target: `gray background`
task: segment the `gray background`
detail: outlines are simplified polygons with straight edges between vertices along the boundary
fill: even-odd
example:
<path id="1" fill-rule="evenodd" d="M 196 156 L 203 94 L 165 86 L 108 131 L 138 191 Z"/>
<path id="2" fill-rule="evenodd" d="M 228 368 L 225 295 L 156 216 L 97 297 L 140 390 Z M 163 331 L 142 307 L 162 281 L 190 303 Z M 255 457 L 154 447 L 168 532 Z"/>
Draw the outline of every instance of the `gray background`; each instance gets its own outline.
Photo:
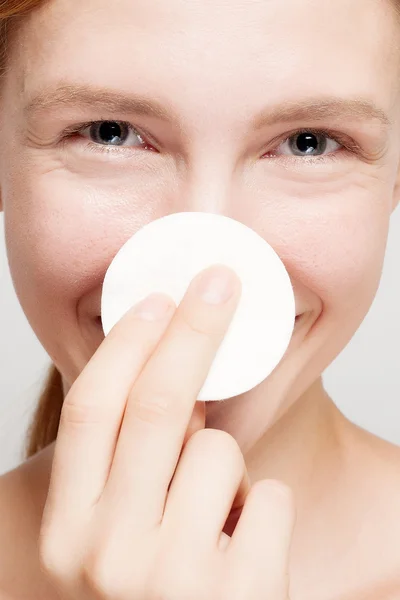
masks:
<path id="1" fill-rule="evenodd" d="M 350 420 L 370 431 L 396 444 L 400 444 L 400 360 L 398 346 L 400 331 L 400 321 L 398 315 L 400 304 L 399 261 L 400 257 L 400 208 L 392 217 L 385 263 L 380 287 L 373 304 L 363 323 L 351 341 L 324 373 L 325 387 L 339 408 Z M 7 261 L 4 237 L 3 215 L 0 213 L 0 329 L 1 333 L 0 356 L 0 474 L 13 468 L 22 462 L 22 445 L 28 423 L 36 403 L 42 381 L 50 364 L 50 359 L 36 338 L 20 306 L 13 287 Z"/>

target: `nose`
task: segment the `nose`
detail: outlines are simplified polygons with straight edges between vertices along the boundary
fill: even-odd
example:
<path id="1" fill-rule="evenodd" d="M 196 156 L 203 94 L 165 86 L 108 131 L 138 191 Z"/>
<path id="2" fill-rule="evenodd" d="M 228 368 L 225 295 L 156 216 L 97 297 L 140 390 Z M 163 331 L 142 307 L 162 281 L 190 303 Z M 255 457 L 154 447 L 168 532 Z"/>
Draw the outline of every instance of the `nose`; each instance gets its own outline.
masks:
<path id="1" fill-rule="evenodd" d="M 227 216 L 234 218 L 235 206 L 243 205 L 243 201 L 238 203 L 239 196 L 246 193 L 243 185 L 242 185 L 231 156 L 226 153 L 223 156 L 221 147 L 218 153 L 214 152 L 206 157 L 196 157 L 192 159 L 191 166 L 187 168 L 181 188 L 175 201 L 176 212 L 205 212 Z"/>

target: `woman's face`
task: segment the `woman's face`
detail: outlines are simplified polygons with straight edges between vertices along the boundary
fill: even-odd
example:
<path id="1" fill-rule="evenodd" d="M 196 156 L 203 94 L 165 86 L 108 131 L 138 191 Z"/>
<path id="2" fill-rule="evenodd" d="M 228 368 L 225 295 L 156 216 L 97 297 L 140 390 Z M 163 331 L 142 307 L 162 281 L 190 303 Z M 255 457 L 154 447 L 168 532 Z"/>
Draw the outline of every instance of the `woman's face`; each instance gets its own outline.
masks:
<path id="1" fill-rule="evenodd" d="M 54 0 L 33 14 L 20 32 L 12 51 L 2 99 L 0 183 L 10 269 L 19 300 L 34 331 L 70 387 L 104 337 L 99 319 L 102 283 L 108 266 L 126 240 L 148 222 L 176 211 L 204 211 L 230 216 L 252 228 L 271 244 L 286 266 L 294 287 L 298 319 L 291 345 L 274 374 L 273 410 L 263 404 L 264 421 L 272 421 L 283 405 L 294 401 L 308 388 L 351 338 L 369 309 L 380 280 L 390 216 L 398 200 L 397 177 L 399 163 L 398 28 L 390 3 L 371 0 L 274 0 L 265 1 L 221 0 L 123 0 L 110 6 L 109 0 Z M 267 380 L 243 396 L 248 399 L 264 393 Z M 218 403 L 208 403 L 207 410 L 212 411 Z"/>

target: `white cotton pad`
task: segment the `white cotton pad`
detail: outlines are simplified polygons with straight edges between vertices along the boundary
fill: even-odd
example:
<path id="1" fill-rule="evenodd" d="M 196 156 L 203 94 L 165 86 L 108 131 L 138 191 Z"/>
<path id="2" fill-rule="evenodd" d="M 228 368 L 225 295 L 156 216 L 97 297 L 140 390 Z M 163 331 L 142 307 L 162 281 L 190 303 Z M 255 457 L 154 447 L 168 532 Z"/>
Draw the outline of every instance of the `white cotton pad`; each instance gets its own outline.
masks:
<path id="1" fill-rule="evenodd" d="M 103 286 L 101 305 L 103 331 L 106 335 L 132 306 L 153 292 L 161 292 L 170 296 L 178 306 L 193 278 L 201 271 L 214 264 L 224 264 L 233 269 L 242 281 L 242 291 L 237 310 L 216 355 L 197 400 L 208 401 L 222 400 L 244 393 L 261 383 L 274 369 L 283 357 L 290 342 L 295 322 L 295 300 L 289 276 L 279 257 L 267 242 L 250 228 L 229 217 L 203 212 L 182 212 L 171 214 L 151 222 L 136 232 L 123 246 L 113 260 L 106 273 Z"/>

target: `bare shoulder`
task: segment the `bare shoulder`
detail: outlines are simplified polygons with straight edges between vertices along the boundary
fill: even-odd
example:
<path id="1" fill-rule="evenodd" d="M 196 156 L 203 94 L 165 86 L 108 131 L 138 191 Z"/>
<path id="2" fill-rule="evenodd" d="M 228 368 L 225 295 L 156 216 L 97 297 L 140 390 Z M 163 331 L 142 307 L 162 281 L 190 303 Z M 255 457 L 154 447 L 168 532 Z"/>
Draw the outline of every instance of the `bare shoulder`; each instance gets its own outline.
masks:
<path id="1" fill-rule="evenodd" d="M 34 598 L 38 600 L 55 600 L 54 592 L 44 581 L 43 574 L 40 569 L 38 557 L 38 537 L 43 509 L 43 500 L 40 487 L 33 484 L 36 474 L 40 482 L 40 474 L 38 469 L 39 461 L 30 460 L 0 477 L 0 599 L 4 600 L 20 598 Z"/>
<path id="2" fill-rule="evenodd" d="M 337 510 L 343 517 L 335 531 L 333 540 L 337 559 L 332 567 L 326 567 L 326 576 L 321 576 L 317 587 L 324 597 L 324 583 L 333 575 L 332 586 L 329 594 L 329 585 L 325 587 L 327 594 L 325 600 L 400 600 L 400 447 L 348 421 L 339 431 L 340 439 L 338 455 L 341 467 L 340 484 L 340 494 L 335 499 Z M 322 562 L 322 574 L 325 569 Z"/>
<path id="3" fill-rule="evenodd" d="M 31 499 L 24 484 L 22 470 L 17 468 L 0 477 L 0 590 L 5 598 L 18 597 L 23 591 L 24 580 L 31 575 L 33 541 L 34 537 L 31 510 Z"/>
<path id="4" fill-rule="evenodd" d="M 365 501 L 371 500 L 371 514 L 380 514 L 381 518 L 376 522 L 382 532 L 385 523 L 390 524 L 390 530 L 400 533 L 400 447 L 374 434 L 354 425 L 352 434 L 353 454 L 353 459 L 360 476 L 357 480 L 363 492 L 368 494 Z M 400 561 L 400 544 L 395 544 L 399 552 Z"/>
<path id="5" fill-rule="evenodd" d="M 366 506 L 369 500 L 369 519 L 368 528 L 371 534 L 372 556 L 371 573 L 377 565 L 380 575 L 376 581 L 376 585 L 363 589 L 361 594 L 353 598 L 343 598 L 343 600 L 400 600 L 400 451 L 400 446 L 386 440 L 360 427 L 354 426 L 353 431 L 355 445 L 360 475 L 360 493 L 364 496 Z M 367 523 L 363 528 L 367 530 Z"/>
<path id="6" fill-rule="evenodd" d="M 345 438 L 347 444 L 352 446 L 353 450 L 353 456 L 361 462 L 372 461 L 372 466 L 377 466 L 381 475 L 392 470 L 394 473 L 398 474 L 392 482 L 400 487 L 400 473 L 398 469 L 400 462 L 400 446 L 382 438 L 375 434 L 353 423 L 348 422 Z"/>

